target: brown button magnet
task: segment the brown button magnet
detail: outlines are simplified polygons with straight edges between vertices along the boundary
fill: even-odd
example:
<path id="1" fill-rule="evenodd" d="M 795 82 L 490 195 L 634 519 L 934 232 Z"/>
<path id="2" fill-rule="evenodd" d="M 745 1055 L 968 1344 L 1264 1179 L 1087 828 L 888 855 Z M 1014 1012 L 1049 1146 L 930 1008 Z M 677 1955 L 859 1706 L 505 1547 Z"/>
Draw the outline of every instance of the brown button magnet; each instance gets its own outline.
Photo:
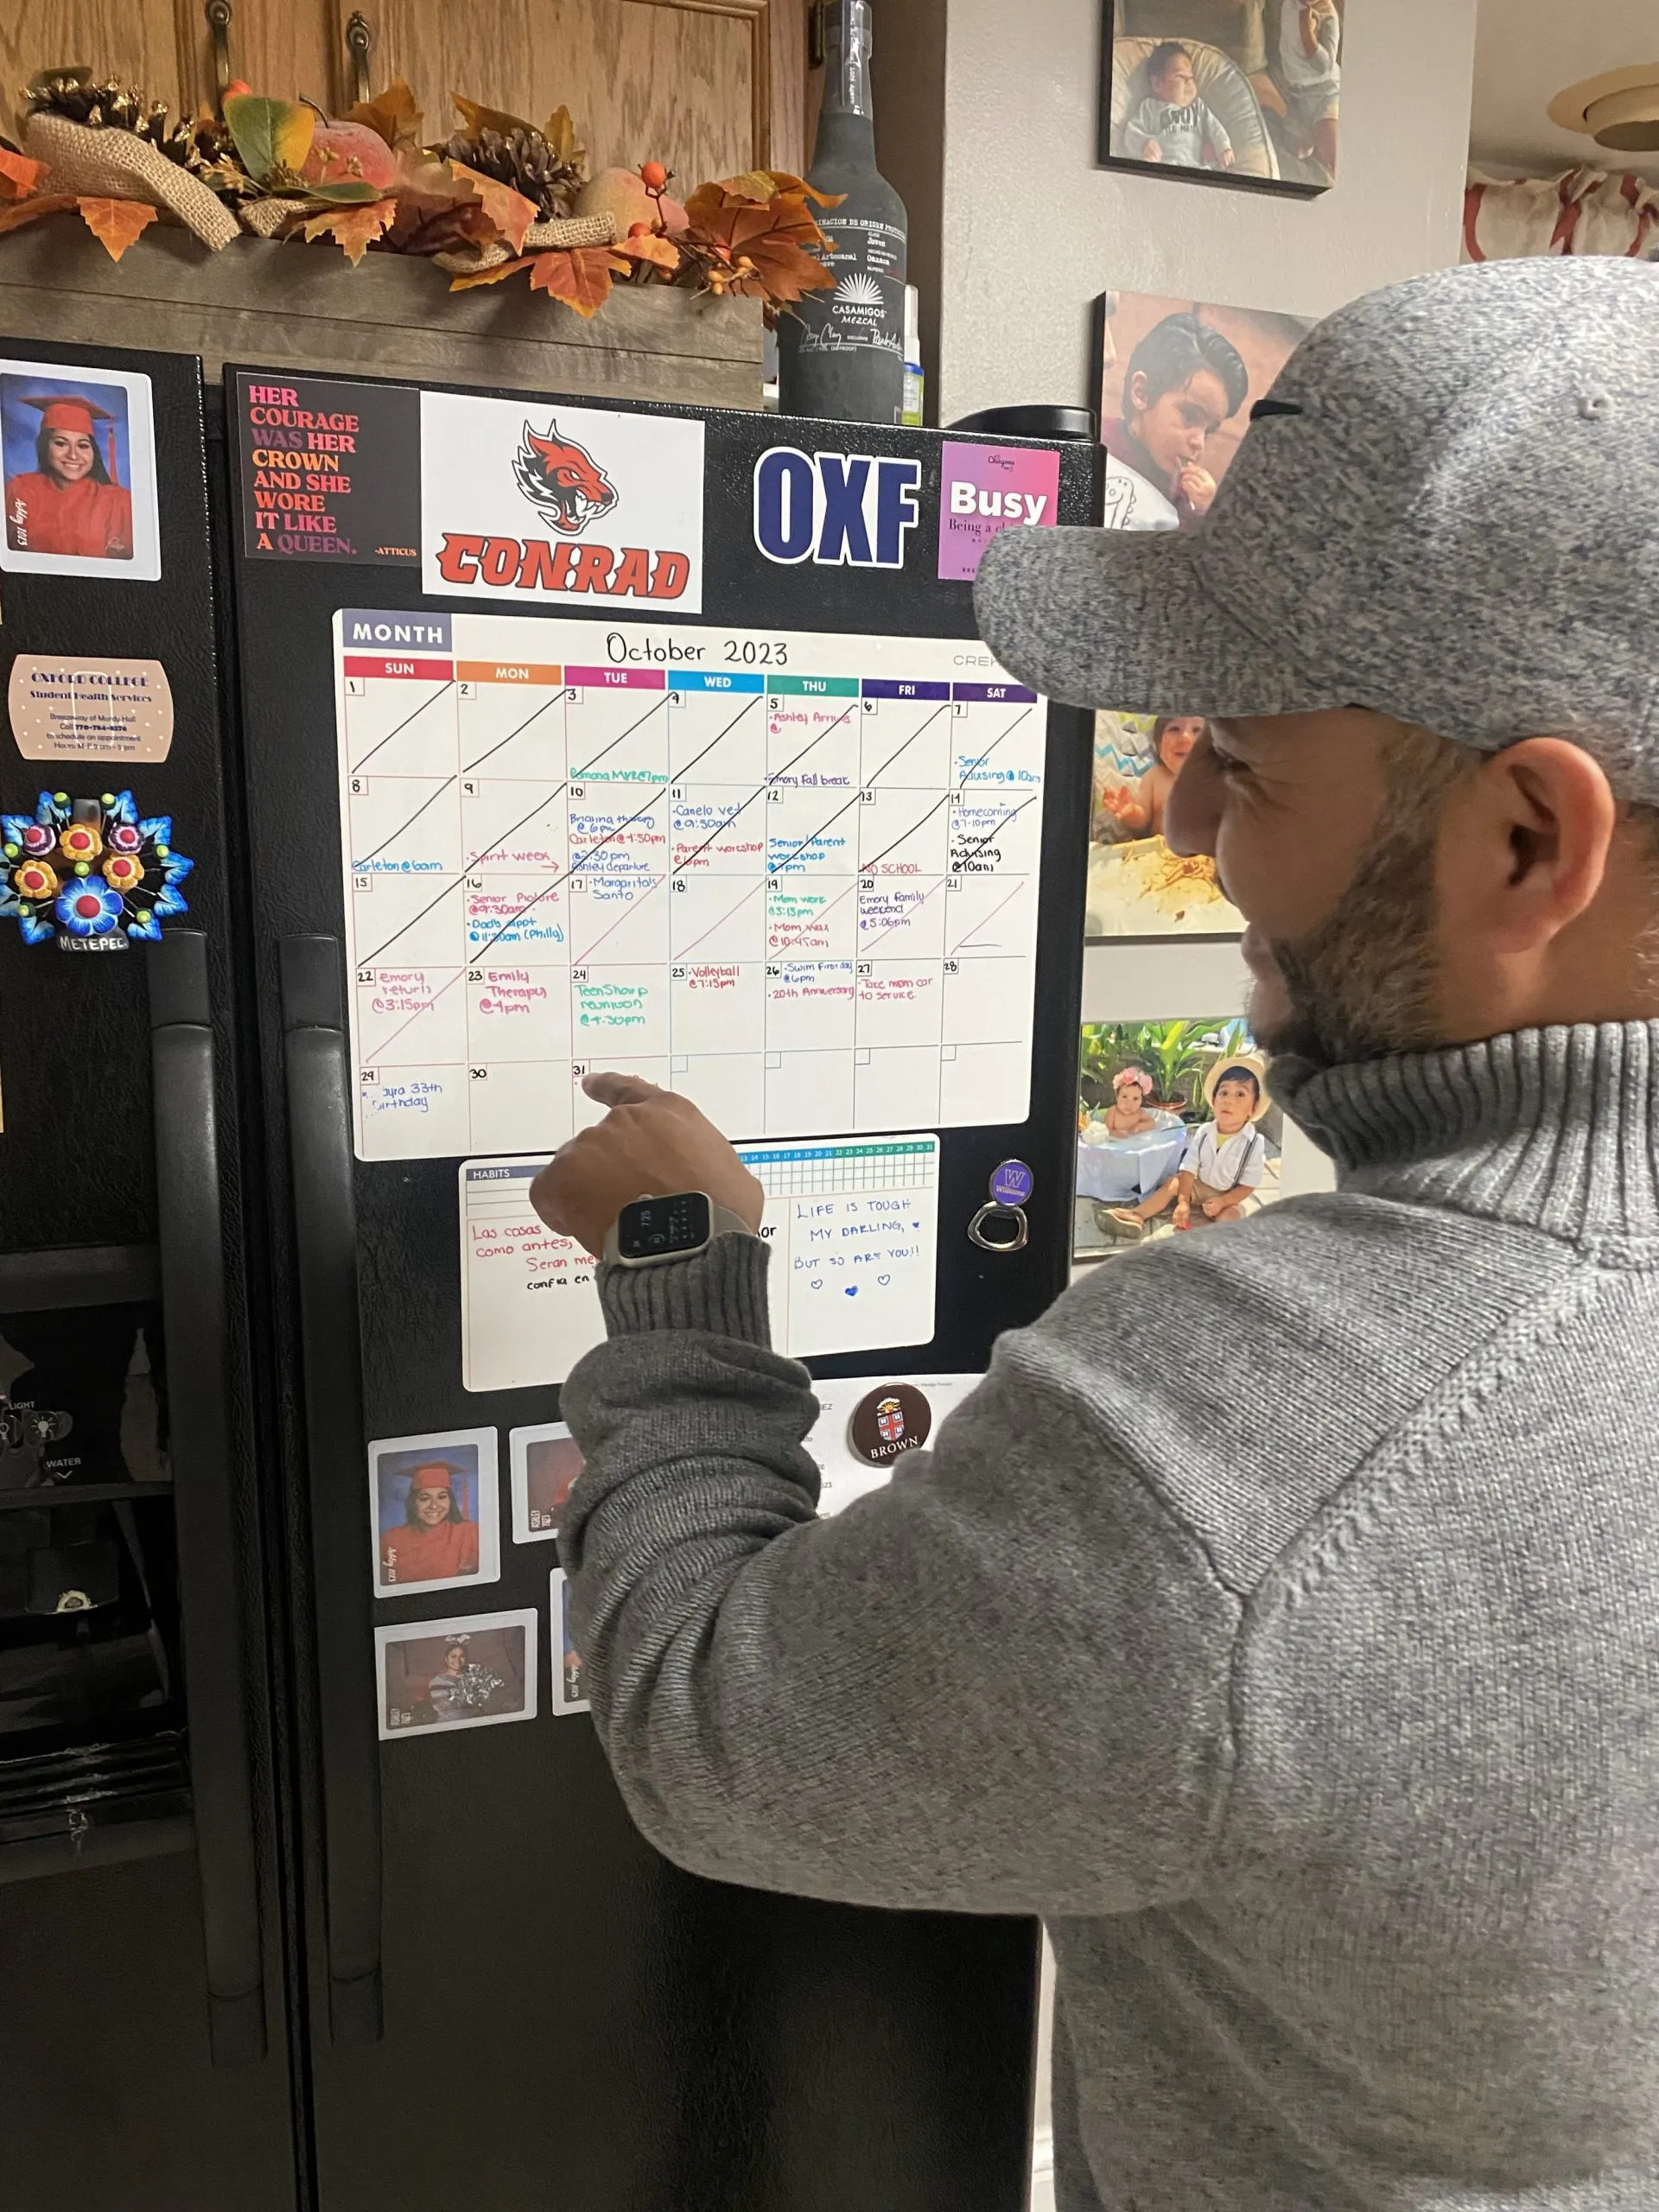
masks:
<path id="1" fill-rule="evenodd" d="M 931 1408 L 925 1394 L 913 1384 L 887 1382 L 871 1390 L 856 1403 L 849 1425 L 848 1440 L 850 1450 L 858 1458 L 873 1465 L 883 1465 L 925 1443 L 931 1428 Z"/>

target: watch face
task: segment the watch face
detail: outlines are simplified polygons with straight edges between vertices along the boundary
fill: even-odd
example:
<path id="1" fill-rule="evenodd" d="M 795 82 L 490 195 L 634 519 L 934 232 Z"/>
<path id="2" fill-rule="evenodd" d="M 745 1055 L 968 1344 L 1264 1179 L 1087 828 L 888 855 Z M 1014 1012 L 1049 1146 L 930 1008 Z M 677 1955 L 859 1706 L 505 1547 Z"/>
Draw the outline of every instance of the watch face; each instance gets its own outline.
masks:
<path id="1" fill-rule="evenodd" d="M 623 1208 L 616 1224 L 618 1256 L 626 1261 L 652 1260 L 700 1249 L 709 1241 L 711 1224 L 710 1204 L 705 1193 L 699 1192 L 638 1200 Z"/>

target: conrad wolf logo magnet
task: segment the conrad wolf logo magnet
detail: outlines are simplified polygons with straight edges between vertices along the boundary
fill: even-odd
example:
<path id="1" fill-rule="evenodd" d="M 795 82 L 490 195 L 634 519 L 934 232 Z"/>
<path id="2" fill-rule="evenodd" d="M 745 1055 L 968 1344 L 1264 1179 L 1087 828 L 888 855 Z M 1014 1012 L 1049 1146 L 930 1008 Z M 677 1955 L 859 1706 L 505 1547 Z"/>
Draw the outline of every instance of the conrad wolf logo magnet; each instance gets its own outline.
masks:
<path id="1" fill-rule="evenodd" d="M 421 394 L 422 563 L 425 591 L 486 599 L 512 611 L 569 598 L 656 603 L 685 613 L 701 612 L 702 587 L 704 427 L 701 422 L 563 405 L 551 410 L 518 399 L 496 399 L 428 391 Z"/>
<path id="2" fill-rule="evenodd" d="M 579 534 L 590 521 L 608 512 L 617 503 L 617 492 L 588 451 L 573 441 L 559 438 L 556 423 L 550 422 L 546 434 L 537 434 L 526 420 L 522 444 L 515 465 L 515 475 L 524 497 L 563 534 Z"/>

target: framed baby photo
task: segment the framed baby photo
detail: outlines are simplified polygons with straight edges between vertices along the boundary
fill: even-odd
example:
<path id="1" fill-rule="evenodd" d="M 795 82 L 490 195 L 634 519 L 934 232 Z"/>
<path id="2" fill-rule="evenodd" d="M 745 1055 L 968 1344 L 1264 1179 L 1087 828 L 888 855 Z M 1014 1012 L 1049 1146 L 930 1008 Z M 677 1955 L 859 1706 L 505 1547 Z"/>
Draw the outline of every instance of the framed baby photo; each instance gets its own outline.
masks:
<path id="1" fill-rule="evenodd" d="M 1197 528 L 1205 517 L 1250 426 L 1252 410 L 1269 391 L 1313 323 L 1309 319 L 1280 312 L 1116 290 L 1099 294 L 1095 303 L 1091 404 L 1097 409 L 1104 451 L 1103 522 L 1107 528 L 1148 531 Z"/>
<path id="2" fill-rule="evenodd" d="M 1164 836 L 1164 809 L 1181 766 L 1205 734 L 1205 718 L 1178 714 L 1144 715 L 1096 712 L 1085 913 L 1085 941 L 1177 937 L 1233 938 L 1243 934 L 1244 918 L 1223 893 L 1214 861 L 1205 855 L 1175 854 Z"/>
<path id="3" fill-rule="evenodd" d="M 0 532 L 0 571 L 152 582 L 160 579 L 161 562 L 151 381 L 143 373 L 0 358 L 0 441 L 3 466 L 4 528 Z"/>
<path id="4" fill-rule="evenodd" d="M 1271 1097 L 1265 1062 L 1243 1017 L 1218 1017 L 1084 1025 L 1081 1040 L 1074 1252 L 1077 1259 L 1105 1257 L 1160 1238 L 1226 1228 L 1274 1202 L 1282 1192 L 1283 1117 Z"/>
<path id="5" fill-rule="evenodd" d="M 533 1719 L 537 1710 L 537 1615 L 532 1609 L 385 1627 L 375 1629 L 379 1732 L 382 1740 L 423 1732 L 442 1734 Z"/>
<path id="6" fill-rule="evenodd" d="M 1306 196 L 1327 190 L 1337 180 L 1345 0 L 1104 0 L 1098 159 L 1107 165 L 1235 188 Z"/>
<path id="7" fill-rule="evenodd" d="M 368 1448 L 377 1599 L 485 1585 L 499 1580 L 500 1545 L 495 1430 L 486 1428 L 374 1440 Z"/>

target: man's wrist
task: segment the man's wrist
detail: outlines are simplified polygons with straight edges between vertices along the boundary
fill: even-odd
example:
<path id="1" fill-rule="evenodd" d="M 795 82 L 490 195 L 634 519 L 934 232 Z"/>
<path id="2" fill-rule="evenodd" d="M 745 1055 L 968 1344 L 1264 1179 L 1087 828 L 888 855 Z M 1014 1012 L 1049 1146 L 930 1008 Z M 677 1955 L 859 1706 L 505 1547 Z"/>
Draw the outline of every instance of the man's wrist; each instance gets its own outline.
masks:
<path id="1" fill-rule="evenodd" d="M 739 1232 L 719 1235 L 696 1251 L 660 1264 L 632 1267 L 602 1259 L 597 1271 L 597 1286 L 608 1334 L 613 1338 L 670 1330 L 691 1329 L 766 1346 L 771 1344 L 766 1291 L 770 1246 L 740 1221 Z"/>
<path id="2" fill-rule="evenodd" d="M 605 1234 L 600 1250 L 601 1260 L 625 1268 L 651 1268 L 692 1258 L 721 1236 L 753 1235 L 750 1223 L 702 1191 L 690 1191 L 671 1195 L 638 1199 L 623 1207 Z"/>

